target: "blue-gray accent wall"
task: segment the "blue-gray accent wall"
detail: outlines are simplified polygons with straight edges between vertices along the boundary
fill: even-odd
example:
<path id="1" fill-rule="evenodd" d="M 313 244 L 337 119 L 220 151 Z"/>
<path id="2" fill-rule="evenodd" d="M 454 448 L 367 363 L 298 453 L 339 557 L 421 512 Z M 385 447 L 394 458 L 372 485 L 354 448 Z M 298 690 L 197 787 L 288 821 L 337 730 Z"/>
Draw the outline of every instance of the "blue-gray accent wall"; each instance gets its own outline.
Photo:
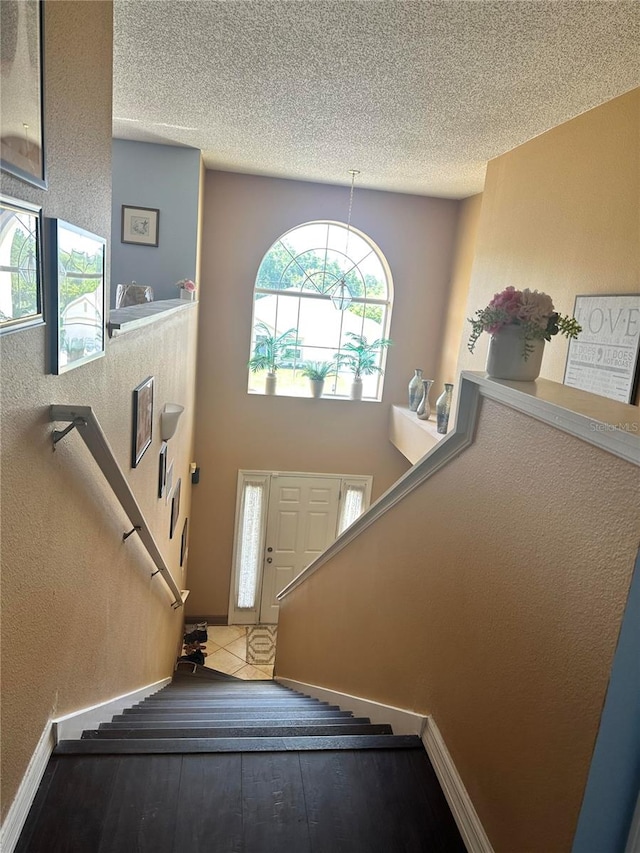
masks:
<path id="1" fill-rule="evenodd" d="M 572 853 L 624 853 L 640 786 L 640 555 L 639 551 L 612 669 L 610 680 L 574 842 Z"/>
<path id="2" fill-rule="evenodd" d="M 180 293 L 175 286 L 176 282 L 185 278 L 195 280 L 196 272 L 198 214 L 200 176 L 200 151 L 196 149 L 115 139 L 113 143 L 112 182 L 111 304 L 113 308 L 117 284 L 135 283 L 153 286 L 155 300 L 178 298 Z M 159 208 L 159 247 L 126 244 L 121 242 L 121 205 Z"/>

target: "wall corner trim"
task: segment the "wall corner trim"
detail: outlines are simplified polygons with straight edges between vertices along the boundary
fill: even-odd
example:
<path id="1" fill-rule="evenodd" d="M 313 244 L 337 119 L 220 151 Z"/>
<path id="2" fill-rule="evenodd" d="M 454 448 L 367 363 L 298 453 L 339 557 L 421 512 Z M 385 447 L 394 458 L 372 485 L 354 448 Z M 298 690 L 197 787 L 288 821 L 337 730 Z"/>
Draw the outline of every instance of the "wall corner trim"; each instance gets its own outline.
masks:
<path id="1" fill-rule="evenodd" d="M 428 716 L 422 737 L 422 741 L 439 781 L 467 849 L 468 853 L 493 853 L 493 849 L 446 745 L 442 736 L 432 716 Z"/>
<path id="2" fill-rule="evenodd" d="M 24 776 L 2 826 L 0 830 L 0 849 L 5 853 L 13 853 L 51 755 L 55 746 L 55 741 L 52 723 L 48 720 L 28 765 Z"/>

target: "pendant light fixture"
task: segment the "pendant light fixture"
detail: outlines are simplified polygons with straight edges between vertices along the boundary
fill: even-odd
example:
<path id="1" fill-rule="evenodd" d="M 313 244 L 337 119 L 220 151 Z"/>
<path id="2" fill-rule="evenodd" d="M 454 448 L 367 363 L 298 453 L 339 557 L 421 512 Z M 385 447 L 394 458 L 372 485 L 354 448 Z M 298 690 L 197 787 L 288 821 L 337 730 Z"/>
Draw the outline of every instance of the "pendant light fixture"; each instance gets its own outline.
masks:
<path id="1" fill-rule="evenodd" d="M 352 294 L 347 284 L 343 275 L 334 286 L 331 291 L 330 296 L 332 302 L 335 308 L 340 311 L 344 311 L 348 308 L 352 301 Z M 351 231 L 351 219 L 355 179 L 358 174 L 360 174 L 359 170 L 350 169 L 351 183 L 348 212 L 345 255 L 348 259 L 349 239 Z"/>

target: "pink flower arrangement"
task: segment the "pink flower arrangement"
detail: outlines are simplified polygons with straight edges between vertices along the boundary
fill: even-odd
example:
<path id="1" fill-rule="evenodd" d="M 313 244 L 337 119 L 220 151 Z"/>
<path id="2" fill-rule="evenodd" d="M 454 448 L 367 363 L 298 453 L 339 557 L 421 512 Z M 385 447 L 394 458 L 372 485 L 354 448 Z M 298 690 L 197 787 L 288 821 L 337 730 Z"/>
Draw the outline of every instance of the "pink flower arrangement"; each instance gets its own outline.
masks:
<path id="1" fill-rule="evenodd" d="M 196 292 L 196 285 L 191 279 L 185 279 L 177 282 L 176 287 L 190 293 Z"/>
<path id="2" fill-rule="evenodd" d="M 496 293 L 486 308 L 477 310 L 473 318 L 468 319 L 473 325 L 467 348 L 472 352 L 479 337 L 484 332 L 494 335 L 507 325 L 516 325 L 522 327 L 525 360 L 532 349 L 531 341 L 536 339 L 550 341 L 552 336 L 560 333 L 569 338 L 576 338 L 582 329 L 574 318 L 558 314 L 555 310 L 551 297 L 536 290 L 525 289 L 520 291 L 511 286 L 507 286 L 503 291 Z"/>

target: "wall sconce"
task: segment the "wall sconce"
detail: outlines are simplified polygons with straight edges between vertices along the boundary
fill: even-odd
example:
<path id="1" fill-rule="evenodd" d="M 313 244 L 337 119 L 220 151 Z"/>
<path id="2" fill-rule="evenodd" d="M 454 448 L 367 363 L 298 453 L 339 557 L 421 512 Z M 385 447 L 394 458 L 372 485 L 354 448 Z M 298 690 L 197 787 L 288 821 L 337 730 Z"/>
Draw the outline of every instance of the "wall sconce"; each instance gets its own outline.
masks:
<path id="1" fill-rule="evenodd" d="M 179 419 L 185 408 L 178 404 L 170 403 L 166 403 L 160 415 L 161 437 L 163 441 L 167 441 L 172 438 L 175 433 Z"/>

